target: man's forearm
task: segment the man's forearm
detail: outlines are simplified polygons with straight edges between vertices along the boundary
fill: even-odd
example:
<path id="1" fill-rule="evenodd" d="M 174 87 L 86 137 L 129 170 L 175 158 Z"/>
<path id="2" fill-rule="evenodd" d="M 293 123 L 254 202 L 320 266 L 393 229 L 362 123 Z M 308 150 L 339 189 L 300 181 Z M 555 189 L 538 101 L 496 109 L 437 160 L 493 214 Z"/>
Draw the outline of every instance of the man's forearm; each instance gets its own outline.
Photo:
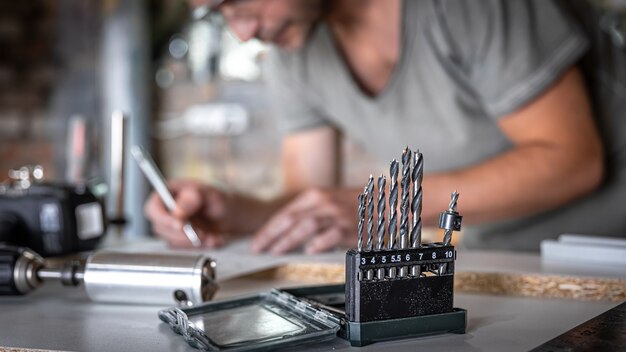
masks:
<path id="1" fill-rule="evenodd" d="M 461 193 L 459 208 L 468 222 L 473 223 L 498 220 L 534 214 L 554 208 L 583 195 L 596 188 L 601 179 L 603 165 L 601 159 L 592 155 L 588 157 L 577 155 L 573 156 L 569 151 L 544 145 L 530 145 L 517 148 L 481 164 L 454 172 L 426 175 L 424 181 L 424 220 L 426 224 L 434 224 L 440 211 L 446 207 L 450 199 L 450 191 L 457 190 Z"/>
<path id="2" fill-rule="evenodd" d="M 457 189 L 461 194 L 459 205 L 468 222 L 492 221 L 534 214 L 560 206 L 595 189 L 602 182 L 604 167 L 604 153 L 601 141 L 596 129 L 589 101 L 584 88 L 582 76 L 576 67 L 572 67 L 549 89 L 524 107 L 498 120 L 498 125 L 514 146 L 511 150 L 475 166 L 453 172 L 427 176 L 424 180 L 425 220 L 431 223 L 435 221 L 437 211 L 446 206 L 450 191 Z"/>

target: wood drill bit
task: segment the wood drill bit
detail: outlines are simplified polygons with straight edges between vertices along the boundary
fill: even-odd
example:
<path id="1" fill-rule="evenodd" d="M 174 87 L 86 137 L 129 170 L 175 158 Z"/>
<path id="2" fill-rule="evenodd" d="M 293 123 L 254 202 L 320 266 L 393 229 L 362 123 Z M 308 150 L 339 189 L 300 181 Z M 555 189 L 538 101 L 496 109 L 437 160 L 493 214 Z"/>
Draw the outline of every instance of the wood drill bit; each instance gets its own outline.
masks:
<path id="1" fill-rule="evenodd" d="M 364 196 L 363 194 L 359 194 L 357 198 L 358 202 L 358 241 L 357 245 L 359 253 L 360 252 L 362 252 L 363 236 L 364 212 L 364 206 L 363 202 Z"/>
<path id="2" fill-rule="evenodd" d="M 458 191 L 454 191 L 451 195 L 451 200 L 447 211 L 450 212 L 454 213 L 458 213 L 457 210 L 457 206 L 459 195 Z M 444 245 L 448 245 L 450 244 L 453 231 L 453 229 L 445 229 L 444 233 L 444 237 L 443 241 Z"/>
<path id="3" fill-rule="evenodd" d="M 368 235 L 366 247 L 367 252 L 373 250 L 373 238 L 374 230 L 373 232 L 374 222 L 373 218 L 374 216 L 374 176 L 370 175 L 367 186 L 366 194 L 367 196 L 367 230 Z"/>
<path id="4" fill-rule="evenodd" d="M 422 208 L 422 200 L 423 196 L 422 191 L 423 169 L 423 155 L 418 151 L 414 154 L 412 171 L 413 191 L 413 198 L 411 204 L 412 217 L 411 236 L 411 248 L 417 248 L 421 247 L 421 242 L 422 222 L 421 218 Z"/>
<path id="5" fill-rule="evenodd" d="M 384 245 L 385 225 L 385 217 L 386 201 L 385 192 L 386 178 L 383 174 L 378 177 L 378 184 L 377 207 L 378 212 L 377 225 L 377 250 L 382 250 Z"/>
<path id="6" fill-rule="evenodd" d="M 398 165 L 398 161 L 394 159 L 390 165 L 390 189 L 389 202 L 390 206 L 389 213 L 389 234 L 388 249 L 395 249 L 395 243 L 397 223 L 397 214 L 398 192 L 398 185 L 397 183 L 399 166 Z"/>
<path id="7" fill-rule="evenodd" d="M 403 150 L 402 157 L 402 172 L 401 185 L 402 189 L 400 210 L 401 214 L 400 227 L 400 249 L 406 249 L 408 246 L 409 222 L 409 203 L 411 187 L 410 169 L 410 165 L 412 153 L 410 149 L 407 147 Z"/>

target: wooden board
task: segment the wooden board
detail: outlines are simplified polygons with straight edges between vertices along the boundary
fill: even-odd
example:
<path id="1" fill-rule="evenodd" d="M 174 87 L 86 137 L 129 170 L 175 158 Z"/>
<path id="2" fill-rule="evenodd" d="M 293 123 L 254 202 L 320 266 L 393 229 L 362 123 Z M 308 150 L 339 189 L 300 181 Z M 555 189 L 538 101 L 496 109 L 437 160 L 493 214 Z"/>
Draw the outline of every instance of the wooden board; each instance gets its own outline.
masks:
<path id="1" fill-rule="evenodd" d="M 455 276 L 455 291 L 462 293 L 470 293 L 567 299 L 584 300 L 605 300 L 618 302 L 626 300 L 626 279 L 578 277 L 527 273 L 523 274 L 479 272 L 471 272 L 458 272 Z M 269 279 L 292 281 L 307 284 L 322 284 L 341 283 L 345 282 L 344 266 L 339 264 L 301 263 L 297 264 L 291 263 L 253 274 L 253 276 Z"/>

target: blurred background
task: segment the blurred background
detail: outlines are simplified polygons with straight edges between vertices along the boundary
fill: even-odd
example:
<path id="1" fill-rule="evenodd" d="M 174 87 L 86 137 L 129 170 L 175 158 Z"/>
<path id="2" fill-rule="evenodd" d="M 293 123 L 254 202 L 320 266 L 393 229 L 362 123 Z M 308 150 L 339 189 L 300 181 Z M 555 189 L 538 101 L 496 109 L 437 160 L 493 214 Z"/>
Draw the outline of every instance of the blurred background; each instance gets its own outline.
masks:
<path id="1" fill-rule="evenodd" d="M 185 0 L 92 0 L 26 0 L 0 2 L 0 175 L 6 175 L 9 169 L 34 164 L 44 166 L 44 179 L 72 182 L 87 181 L 99 184 L 103 193 L 110 182 L 111 113 L 119 108 L 128 118 L 127 145 L 139 144 L 151 151 L 167 178 L 194 178 L 268 198 L 280 192 L 279 146 L 280 136 L 263 83 L 264 74 L 262 64 L 266 47 L 256 40 L 242 43 L 232 36 L 215 15 L 192 9 Z M 144 236 L 150 231 L 143 217 L 143 204 L 149 188 L 133 161 L 126 159 L 125 184 L 125 212 L 131 223 L 125 228 L 128 236 Z M 369 173 L 385 168 L 351 141 L 345 139 L 343 152 L 352 161 L 343 172 L 344 184 L 361 185 Z M 624 9 L 626 0 L 601 1 L 608 6 Z"/>
<path id="2" fill-rule="evenodd" d="M 193 10 L 186 0 L 85 1 L 79 0 L 30 0 L 18 2 L 6 1 L 0 3 L 0 181 L 6 181 L 8 171 L 26 165 L 42 165 L 45 181 L 88 182 L 99 184 L 99 192 L 106 192 L 111 180 L 111 114 L 119 109 L 128 117 L 126 135 L 127 145 L 140 144 L 151 152 L 167 178 L 189 178 L 203 180 L 229 188 L 250 192 L 261 197 L 271 197 L 280 191 L 279 147 L 280 135 L 264 85 L 262 64 L 266 47 L 258 41 L 240 42 L 230 34 L 216 15 Z M 124 209 L 129 222 L 125 232 L 130 237 L 144 236 L 150 232 L 141 209 L 150 188 L 133 161 L 126 157 Z M 346 140 L 343 150 L 353 161 L 343 175 L 344 180 L 360 185 L 372 171 L 373 160 L 358 145 Z"/>

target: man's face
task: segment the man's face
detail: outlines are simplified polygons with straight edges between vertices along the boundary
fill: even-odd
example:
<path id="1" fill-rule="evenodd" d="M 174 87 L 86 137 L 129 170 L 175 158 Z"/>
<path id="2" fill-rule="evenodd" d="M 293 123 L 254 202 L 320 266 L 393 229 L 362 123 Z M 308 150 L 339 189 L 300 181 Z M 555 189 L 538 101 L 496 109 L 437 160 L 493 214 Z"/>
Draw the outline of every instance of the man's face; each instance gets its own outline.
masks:
<path id="1" fill-rule="evenodd" d="M 257 38 L 265 42 L 270 42 L 289 50 L 294 50 L 302 47 L 315 23 L 322 16 L 323 0 L 225 0 L 219 7 L 232 32 L 242 41 Z"/>

